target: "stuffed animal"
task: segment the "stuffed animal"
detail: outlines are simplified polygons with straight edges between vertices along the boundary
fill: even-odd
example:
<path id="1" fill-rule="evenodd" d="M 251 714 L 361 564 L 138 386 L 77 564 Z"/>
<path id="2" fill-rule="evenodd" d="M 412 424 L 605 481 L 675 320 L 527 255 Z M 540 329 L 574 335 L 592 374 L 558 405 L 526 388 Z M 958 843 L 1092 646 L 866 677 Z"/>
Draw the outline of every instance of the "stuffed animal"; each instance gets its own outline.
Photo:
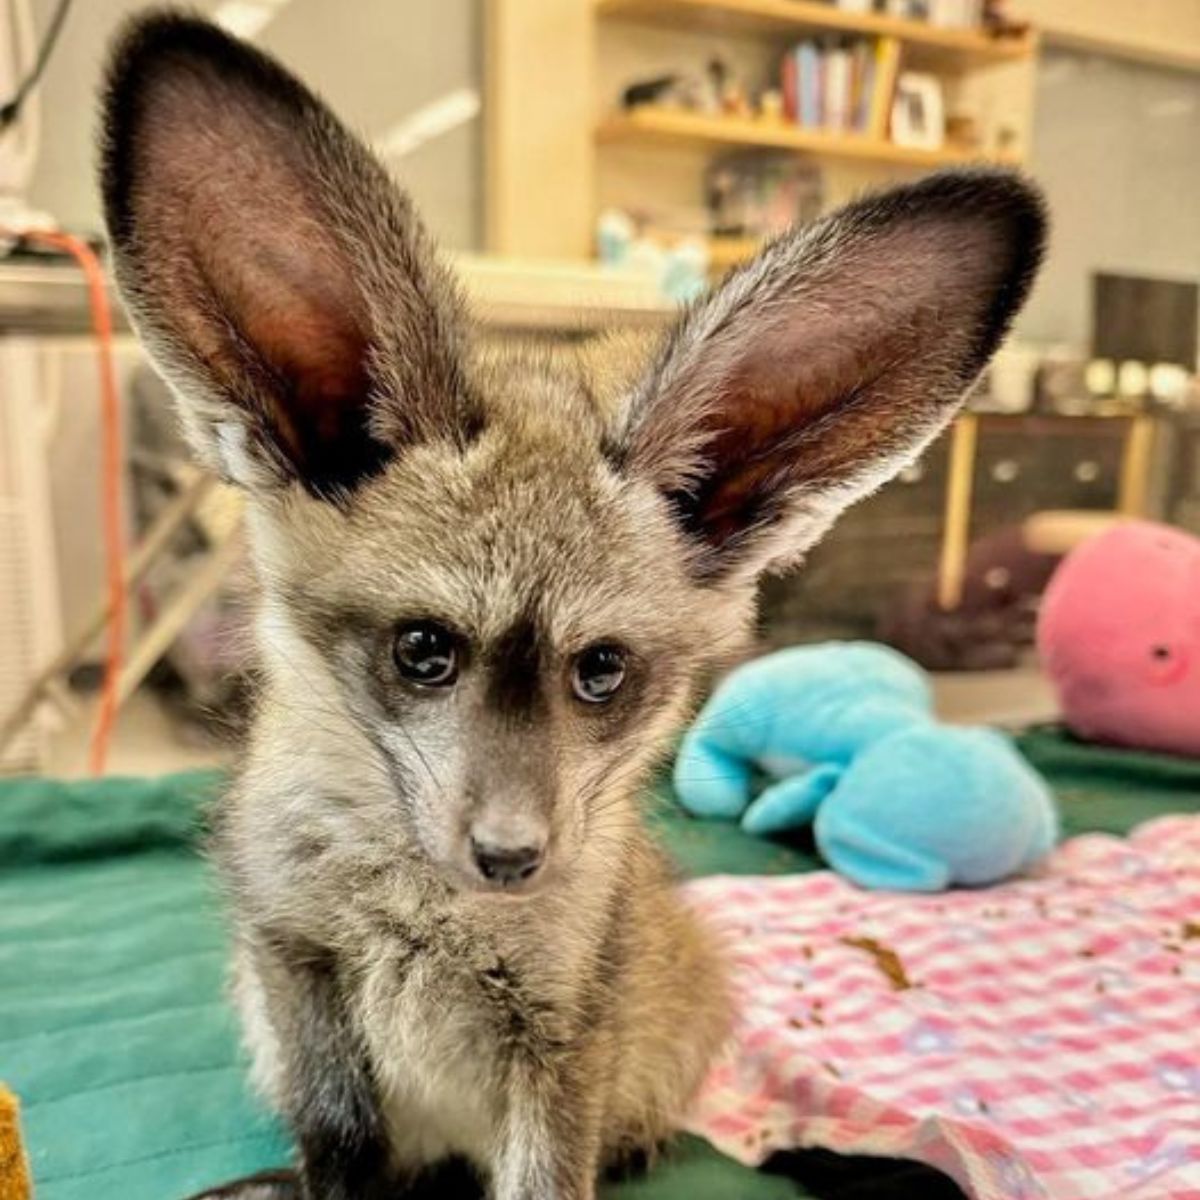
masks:
<path id="1" fill-rule="evenodd" d="M 746 831 L 765 836 L 813 823 L 817 848 L 833 868 L 863 887 L 936 892 L 954 885 L 989 885 L 1031 865 L 1051 849 L 1057 837 L 1057 815 L 1047 787 L 1004 736 L 989 729 L 941 726 L 933 716 L 931 688 L 922 670 L 898 652 L 870 643 L 832 643 L 784 649 L 736 669 L 720 684 L 683 739 L 673 775 L 679 802 L 696 815 L 739 820 Z M 754 780 L 762 772 L 774 781 L 754 797 Z"/>
<path id="2" fill-rule="evenodd" d="M 1038 643 L 1045 669 L 1056 687 L 1064 721 L 1079 738 L 1200 757 L 1200 539 L 1169 526 L 1143 521 L 1120 522 L 1075 548 L 1063 562 L 1047 587 L 1039 618 Z"/>
<path id="3" fill-rule="evenodd" d="M 875 632 L 878 639 L 906 653 L 930 671 L 965 671 L 1007 669 L 1017 665 L 1022 653 L 1033 646 L 1038 603 L 1063 554 L 1047 553 L 1035 544 L 1031 534 L 1032 522 L 1005 526 L 981 535 L 967 550 L 961 598 L 951 610 L 940 605 L 936 580 L 919 580 L 900 592 L 879 614 Z"/>
<path id="4" fill-rule="evenodd" d="M 33 1194 L 27 1161 L 22 1143 L 19 1119 L 19 1106 L 15 1096 L 0 1083 L 0 1200 L 31 1200 Z"/>

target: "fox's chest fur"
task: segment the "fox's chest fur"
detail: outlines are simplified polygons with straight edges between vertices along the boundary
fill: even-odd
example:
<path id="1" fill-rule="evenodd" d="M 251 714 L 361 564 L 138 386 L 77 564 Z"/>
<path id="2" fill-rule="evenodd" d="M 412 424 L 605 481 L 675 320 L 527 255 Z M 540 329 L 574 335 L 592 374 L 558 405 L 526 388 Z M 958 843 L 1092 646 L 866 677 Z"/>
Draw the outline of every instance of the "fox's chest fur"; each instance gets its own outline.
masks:
<path id="1" fill-rule="evenodd" d="M 410 986 L 388 1006 L 388 1015 L 378 1023 L 379 1045 L 371 1047 L 381 1083 L 381 1104 L 395 1161 L 402 1166 L 430 1164 L 451 1156 L 463 1156 L 477 1164 L 485 1163 L 498 1138 L 501 1109 L 495 1094 L 496 1067 L 486 1049 L 481 1055 L 475 1038 L 461 1036 L 469 1030 L 469 1010 L 465 1013 L 453 1001 L 437 1000 L 434 987 Z"/>
<path id="2" fill-rule="evenodd" d="M 561 920 L 561 914 L 510 914 L 527 925 L 523 931 L 506 918 L 494 922 L 447 907 L 430 912 L 429 921 L 404 929 L 396 939 L 380 939 L 360 967 L 357 1003 L 370 1057 L 374 1064 L 394 1155 L 403 1166 L 433 1163 L 450 1154 L 463 1155 L 482 1167 L 489 1162 L 497 1144 L 514 1060 L 547 1058 L 585 1033 L 584 1022 L 613 981 L 600 978 L 591 937 Z M 602 903 L 595 914 L 600 929 L 608 916 Z"/>
<path id="3" fill-rule="evenodd" d="M 361 963 L 348 958 L 341 968 L 354 982 L 342 995 L 348 1014 L 360 1030 L 378 1092 L 378 1101 L 393 1160 L 399 1168 L 416 1169 L 456 1154 L 482 1165 L 496 1137 L 501 1108 L 497 1101 L 497 1082 L 504 1074 L 493 1036 L 495 1028 L 480 982 L 469 967 L 449 965 L 437 948 L 425 948 L 419 962 L 404 963 L 411 942 L 407 939 L 363 947 Z M 262 980 L 251 967 L 239 976 L 236 989 L 257 1081 L 273 1105 L 286 1108 L 287 1081 L 277 1068 L 283 1057 L 275 1028 L 256 1017 L 270 1005 L 261 994 Z"/>
<path id="4" fill-rule="evenodd" d="M 381 1101 L 394 1156 L 404 1167 L 433 1163 L 454 1153 L 482 1166 L 489 1162 L 500 1136 L 507 1082 L 514 1053 L 544 1054 L 552 1046 L 569 1042 L 579 1031 L 571 1013 L 578 1011 L 578 1000 L 558 981 L 538 977 L 538 972 L 513 969 L 514 951 L 505 951 L 502 941 L 485 938 L 484 944 L 461 960 L 452 945 L 431 945 L 397 972 L 395 957 L 385 948 L 377 961 L 365 967 L 359 997 L 360 1017 L 381 1092 Z M 558 949 L 551 939 L 545 950 L 552 957 Z"/>
<path id="5" fill-rule="evenodd" d="M 410 880 L 402 862 L 389 870 L 341 871 L 335 854 L 323 868 L 273 856 L 281 838 L 258 842 L 262 858 L 243 853 L 222 863 L 242 897 L 234 916 L 245 916 L 234 986 L 258 1085 L 275 1107 L 289 1109 L 286 1049 L 267 1013 L 279 1007 L 273 989 L 289 987 L 287 973 L 275 979 L 250 950 L 262 935 L 304 957 L 329 954 L 327 969 L 338 977 L 337 996 L 369 1062 L 392 1160 L 405 1173 L 454 1157 L 463 1156 L 485 1173 L 505 1135 L 504 1118 L 524 1064 L 546 1062 L 587 1040 L 637 1047 L 651 1073 L 659 1050 L 653 1022 L 636 1028 L 648 981 L 653 989 L 680 984 L 656 970 L 639 978 L 630 968 L 646 922 L 658 919 L 663 906 L 678 918 L 685 914 L 658 856 L 636 826 L 630 829 L 623 861 L 606 862 L 604 872 L 582 873 L 554 894 L 528 901 L 509 902 L 450 895 L 416 870 Z M 604 1067 L 586 1081 L 604 1096 L 603 1132 L 616 1149 L 628 1134 L 650 1128 L 661 1138 L 682 1114 L 630 1078 L 623 1098 L 620 1073 Z M 695 1076 L 724 1032 L 726 1001 L 714 951 L 697 929 L 698 955 L 684 966 L 689 986 L 708 989 L 696 1007 L 712 1014 L 686 1075 Z M 233 827 L 249 828 L 282 804 L 242 790 L 223 817 L 218 859 Z"/>

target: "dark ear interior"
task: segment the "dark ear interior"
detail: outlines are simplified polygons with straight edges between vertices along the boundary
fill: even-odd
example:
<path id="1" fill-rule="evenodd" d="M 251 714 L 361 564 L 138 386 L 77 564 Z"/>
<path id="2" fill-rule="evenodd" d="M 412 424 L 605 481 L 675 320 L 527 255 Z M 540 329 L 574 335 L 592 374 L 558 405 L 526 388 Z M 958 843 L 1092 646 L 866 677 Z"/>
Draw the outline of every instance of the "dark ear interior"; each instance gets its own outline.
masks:
<path id="1" fill-rule="evenodd" d="M 463 400 L 455 356 L 457 301 L 406 201 L 367 151 L 310 92 L 271 59 L 204 22 L 169 14 L 136 19 L 114 49 L 104 103 L 102 179 L 106 216 L 121 287 L 139 329 L 179 394 L 187 428 L 205 456 L 244 481 L 296 479 L 317 495 L 344 492 L 375 472 L 404 441 L 440 425 L 452 429 Z"/>
<path id="2" fill-rule="evenodd" d="M 819 537 L 841 510 L 879 485 L 919 453 L 948 420 L 998 344 L 1027 294 L 1042 254 L 1046 221 L 1039 193 L 1020 177 L 997 170 L 946 173 L 860 201 L 809 228 L 781 238 L 685 315 L 631 406 L 625 440 L 628 467 L 653 477 L 696 542 L 698 571 L 711 577 L 737 571 L 752 572 L 797 555 Z"/>

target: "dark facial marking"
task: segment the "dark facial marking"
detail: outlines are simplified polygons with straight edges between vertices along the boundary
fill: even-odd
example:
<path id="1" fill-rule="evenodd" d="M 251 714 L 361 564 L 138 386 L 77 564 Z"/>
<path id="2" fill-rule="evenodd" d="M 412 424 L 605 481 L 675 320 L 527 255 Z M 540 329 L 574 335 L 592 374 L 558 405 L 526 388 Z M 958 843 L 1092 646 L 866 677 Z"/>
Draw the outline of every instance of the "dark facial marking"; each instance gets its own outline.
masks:
<path id="1" fill-rule="evenodd" d="M 488 675 L 487 702 L 492 710 L 509 720 L 527 720 L 544 705 L 541 681 L 542 656 L 537 626 L 531 617 L 526 616 L 519 619 L 498 639 L 488 655 L 487 667 Z"/>
<path id="2" fill-rule="evenodd" d="M 377 613 L 348 604 L 341 605 L 331 603 L 300 588 L 282 591 L 290 612 L 305 640 L 326 662 L 338 683 L 349 712 L 361 730 L 378 743 L 378 730 L 401 719 L 429 698 L 400 677 L 395 656 L 395 635 L 398 625 L 385 624 Z"/>

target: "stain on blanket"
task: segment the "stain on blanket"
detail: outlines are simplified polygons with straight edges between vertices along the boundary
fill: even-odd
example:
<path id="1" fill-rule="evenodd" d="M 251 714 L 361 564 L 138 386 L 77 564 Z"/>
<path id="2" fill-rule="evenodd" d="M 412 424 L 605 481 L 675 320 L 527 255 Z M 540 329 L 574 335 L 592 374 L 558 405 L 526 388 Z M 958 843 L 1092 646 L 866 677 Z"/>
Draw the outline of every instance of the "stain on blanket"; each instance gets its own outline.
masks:
<path id="1" fill-rule="evenodd" d="M 871 937 L 842 937 L 838 939 L 842 944 L 862 951 L 871 956 L 880 972 L 897 992 L 907 990 L 914 986 L 906 971 L 900 958 L 894 950 Z"/>

